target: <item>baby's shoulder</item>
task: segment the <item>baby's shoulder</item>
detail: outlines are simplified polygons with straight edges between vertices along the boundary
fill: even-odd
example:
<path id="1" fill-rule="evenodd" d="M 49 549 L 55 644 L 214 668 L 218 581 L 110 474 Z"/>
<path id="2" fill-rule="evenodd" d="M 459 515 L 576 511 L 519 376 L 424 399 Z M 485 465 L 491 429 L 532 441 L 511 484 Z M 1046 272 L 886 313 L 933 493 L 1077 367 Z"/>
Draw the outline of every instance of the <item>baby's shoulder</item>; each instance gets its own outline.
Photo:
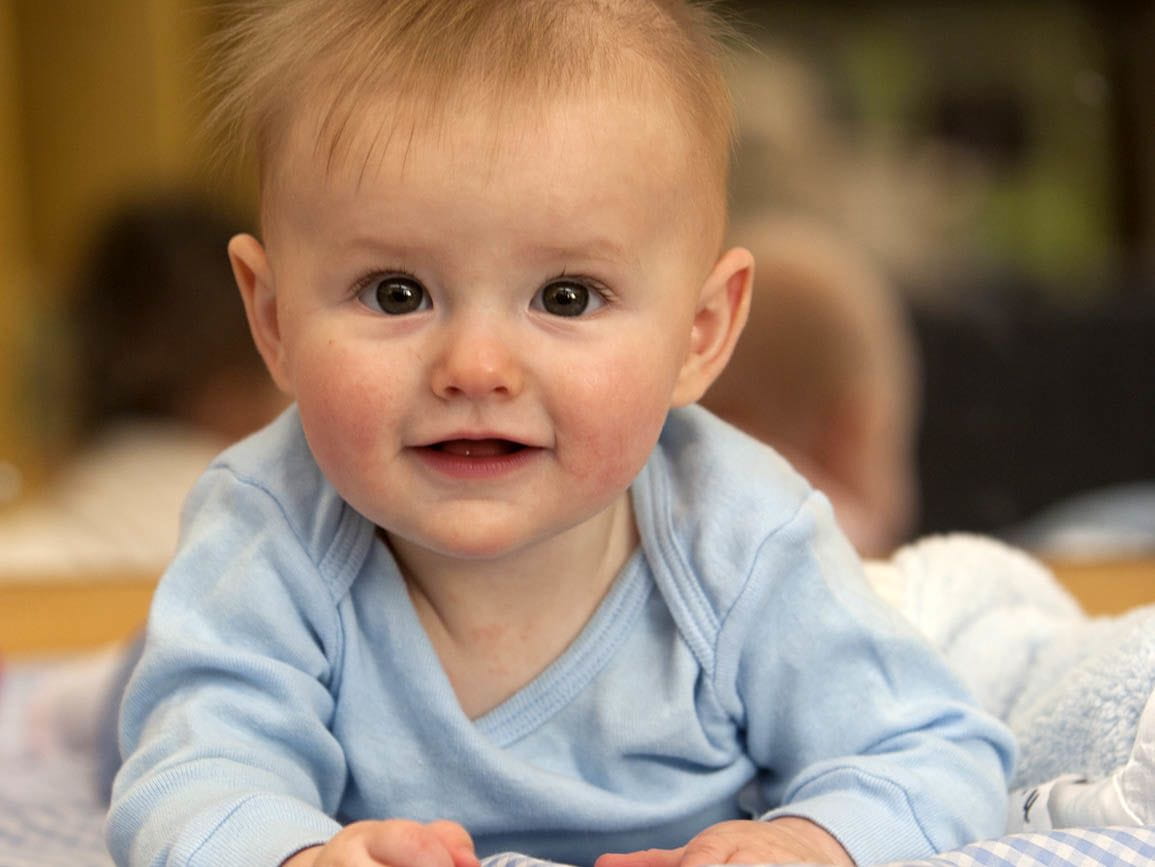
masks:
<path id="1" fill-rule="evenodd" d="M 698 406 L 694 406 L 672 412 L 663 430 L 651 468 L 660 478 L 661 493 L 672 515 L 678 516 L 684 528 L 704 532 L 723 527 L 742 526 L 744 530 L 754 529 L 763 534 L 789 522 L 813 492 L 808 482 L 774 449 Z"/>
<path id="2" fill-rule="evenodd" d="M 230 472 L 240 480 L 269 489 L 270 493 L 283 497 L 292 490 L 308 487 L 311 494 L 323 483 L 323 477 L 308 447 L 297 409 L 293 404 L 265 427 L 242 439 L 222 452 L 213 462 L 212 467 Z"/>
<path id="3" fill-rule="evenodd" d="M 364 523 L 344 502 L 317 465 L 307 442 L 295 406 L 288 409 L 266 427 L 225 450 L 213 461 L 201 483 L 203 490 L 199 505 L 192 497 L 193 508 L 211 508 L 214 501 L 237 502 L 236 512 L 246 503 L 262 505 L 253 510 L 253 518 L 281 521 L 317 561 L 323 560 L 333 543 L 350 532 L 353 525 Z"/>
<path id="4" fill-rule="evenodd" d="M 759 559 L 774 558 L 776 547 L 804 547 L 824 529 L 814 522 L 814 490 L 776 451 L 700 408 L 692 407 L 672 412 L 654 454 L 634 487 L 635 511 L 644 546 L 657 571 L 674 576 L 674 584 L 691 593 L 705 592 L 710 608 L 723 611 L 740 591 Z"/>

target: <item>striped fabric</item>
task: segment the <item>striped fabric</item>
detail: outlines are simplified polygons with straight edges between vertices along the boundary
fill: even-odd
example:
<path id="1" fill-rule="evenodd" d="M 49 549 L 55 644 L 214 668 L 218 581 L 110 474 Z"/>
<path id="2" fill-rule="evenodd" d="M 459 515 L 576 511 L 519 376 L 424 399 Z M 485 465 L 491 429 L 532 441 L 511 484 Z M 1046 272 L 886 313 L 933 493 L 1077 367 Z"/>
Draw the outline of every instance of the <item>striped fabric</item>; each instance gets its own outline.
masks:
<path id="1" fill-rule="evenodd" d="M 1146 827 L 1136 828 L 1113 827 L 1105 828 L 1069 829 L 1011 835 L 970 845 L 958 850 L 925 860 L 912 862 L 897 862 L 889 867 L 982 867 L 1077 867 L 1081 865 L 1109 865 L 1116 867 L 1155 864 L 1155 829 Z"/>

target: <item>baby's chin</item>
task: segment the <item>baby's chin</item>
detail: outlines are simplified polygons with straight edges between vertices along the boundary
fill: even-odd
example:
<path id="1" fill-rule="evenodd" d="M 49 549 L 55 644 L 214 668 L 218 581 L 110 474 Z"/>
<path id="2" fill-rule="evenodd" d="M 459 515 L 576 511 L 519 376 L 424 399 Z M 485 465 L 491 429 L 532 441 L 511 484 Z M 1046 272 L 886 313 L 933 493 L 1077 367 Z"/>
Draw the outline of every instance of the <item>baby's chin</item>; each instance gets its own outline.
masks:
<path id="1" fill-rule="evenodd" d="M 378 534 L 389 546 L 400 561 L 407 563 L 415 562 L 451 564 L 458 568 L 467 568 L 471 565 L 481 569 L 488 565 L 530 550 L 539 540 L 513 529 L 487 530 L 475 524 L 468 533 L 459 528 L 452 532 L 398 532 L 387 530 L 378 525 Z"/>

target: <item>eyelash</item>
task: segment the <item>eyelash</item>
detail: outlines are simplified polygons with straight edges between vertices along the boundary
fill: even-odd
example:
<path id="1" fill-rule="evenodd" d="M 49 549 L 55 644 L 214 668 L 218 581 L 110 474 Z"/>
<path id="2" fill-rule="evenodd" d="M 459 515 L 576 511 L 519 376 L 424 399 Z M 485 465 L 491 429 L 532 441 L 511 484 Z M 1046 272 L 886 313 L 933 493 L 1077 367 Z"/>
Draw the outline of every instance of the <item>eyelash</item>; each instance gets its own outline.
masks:
<path id="1" fill-rule="evenodd" d="M 395 277 L 412 280 L 424 286 L 423 282 L 415 275 L 403 268 L 386 268 L 367 271 L 352 284 L 351 295 L 355 297 L 368 287 L 387 278 Z"/>
<path id="2" fill-rule="evenodd" d="M 612 298 L 611 293 L 598 282 L 583 276 L 568 275 L 564 271 L 559 275 L 545 281 L 535 293 L 530 303 L 530 308 L 553 316 L 584 319 L 597 313 L 611 303 Z M 564 285 L 578 287 L 584 292 L 587 302 L 581 310 L 571 313 L 550 310 L 547 293 L 550 288 Z"/>
<path id="3" fill-rule="evenodd" d="M 601 282 L 593 278 L 579 274 L 573 275 L 563 271 L 559 274 L 542 283 L 538 290 L 556 282 L 571 282 L 582 286 L 599 296 L 606 305 L 611 304 L 615 299 L 614 293 Z"/>

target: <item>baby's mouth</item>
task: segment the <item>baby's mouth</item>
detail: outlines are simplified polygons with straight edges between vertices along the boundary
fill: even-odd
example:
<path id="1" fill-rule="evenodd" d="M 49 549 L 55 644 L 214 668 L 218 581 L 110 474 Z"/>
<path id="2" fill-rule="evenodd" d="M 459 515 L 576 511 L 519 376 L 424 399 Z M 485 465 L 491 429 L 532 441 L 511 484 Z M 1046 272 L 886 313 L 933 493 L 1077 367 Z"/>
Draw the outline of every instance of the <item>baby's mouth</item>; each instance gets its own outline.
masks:
<path id="1" fill-rule="evenodd" d="M 454 439 L 431 444 L 432 449 L 443 453 L 460 457 L 477 458 L 490 458 L 510 455 L 527 448 L 523 444 L 503 439 Z"/>

